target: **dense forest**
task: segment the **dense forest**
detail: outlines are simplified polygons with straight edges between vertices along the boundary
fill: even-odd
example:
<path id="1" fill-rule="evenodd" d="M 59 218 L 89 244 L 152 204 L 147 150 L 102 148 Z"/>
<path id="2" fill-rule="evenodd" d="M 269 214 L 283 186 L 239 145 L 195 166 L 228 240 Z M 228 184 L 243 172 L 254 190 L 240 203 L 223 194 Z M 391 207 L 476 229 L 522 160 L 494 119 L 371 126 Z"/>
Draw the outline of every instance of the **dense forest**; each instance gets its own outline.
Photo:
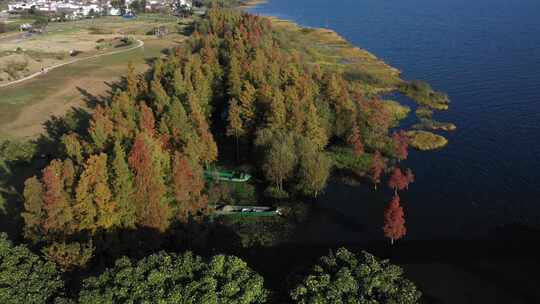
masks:
<path id="1" fill-rule="evenodd" d="M 265 287 L 262 278 L 236 256 L 212 255 L 202 258 L 189 252 L 178 254 L 161 252 L 217 247 L 216 242 L 228 243 L 229 227 L 213 217 L 211 205 L 245 195 L 246 189 L 238 190 L 216 182 L 203 174 L 221 168 L 240 168 L 255 177 L 249 198 L 273 204 L 284 204 L 293 215 L 306 205 L 301 202 L 317 196 L 324 190 L 332 172 L 372 184 L 375 190 L 385 174 L 389 173 L 388 185 L 395 193 L 385 212 L 383 232 L 393 242 L 406 234 L 403 209 L 397 194 L 415 180 L 411 170 L 399 167 L 400 161 L 406 159 L 409 140 L 403 131 L 397 130 L 395 117 L 374 93 L 359 81 L 351 81 L 338 71 L 310 62 L 303 52 L 290 46 L 286 35 L 274 27 L 269 19 L 227 9 L 212 9 L 195 24 L 193 33 L 184 46 L 169 50 L 165 56 L 154 61 L 149 71 L 139 75 L 131 68 L 122 83 L 118 84 L 107 98 L 91 98 L 92 112 L 74 111 L 64 118 L 55 119 L 48 125 L 49 138 L 40 140 L 28 161 L 33 166 L 17 177 L 28 174 L 22 189 L 23 236 L 32 251 L 23 246 L 14 246 L 3 236 L 0 248 L 0 298 L 2 303 L 71 303 L 208 303 L 262 303 L 281 297 Z M 342 249 L 321 259 L 317 266 L 291 276 L 289 300 L 300 303 L 416 303 L 420 295 L 411 282 L 403 278 L 400 268 L 365 253 L 357 255 Z M 292 223 L 276 222 L 283 227 Z"/>

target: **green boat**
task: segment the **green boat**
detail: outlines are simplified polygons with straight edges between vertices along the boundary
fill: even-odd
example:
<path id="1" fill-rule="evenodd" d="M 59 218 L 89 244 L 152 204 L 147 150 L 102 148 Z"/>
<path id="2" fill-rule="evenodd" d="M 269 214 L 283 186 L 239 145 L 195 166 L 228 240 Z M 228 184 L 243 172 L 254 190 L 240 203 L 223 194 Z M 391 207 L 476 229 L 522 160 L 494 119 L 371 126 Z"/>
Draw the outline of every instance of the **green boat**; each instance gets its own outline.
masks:
<path id="1" fill-rule="evenodd" d="M 216 180 L 232 182 L 246 182 L 250 180 L 251 176 L 248 174 L 243 172 L 229 171 L 206 170 L 204 173 L 205 178 L 208 180 Z"/>

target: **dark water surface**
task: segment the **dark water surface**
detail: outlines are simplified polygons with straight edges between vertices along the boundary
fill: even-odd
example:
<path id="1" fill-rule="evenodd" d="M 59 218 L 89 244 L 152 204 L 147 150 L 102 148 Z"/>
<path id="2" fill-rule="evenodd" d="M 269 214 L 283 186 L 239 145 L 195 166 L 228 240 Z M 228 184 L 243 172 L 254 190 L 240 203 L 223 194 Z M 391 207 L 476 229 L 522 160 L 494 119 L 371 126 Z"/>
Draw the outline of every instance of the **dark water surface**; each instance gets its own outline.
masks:
<path id="1" fill-rule="evenodd" d="M 495 225 L 514 222 L 540 224 L 540 1 L 536 0 L 327 0 L 271 0 L 265 4 L 249 10 L 254 13 L 289 19 L 306 26 L 327 27 L 336 31 L 352 43 L 370 51 L 393 66 L 403 70 L 403 79 L 424 79 L 438 89 L 448 93 L 452 101 L 450 111 L 436 113 L 435 120 L 455 122 L 459 130 L 446 135 L 450 143 L 445 149 L 434 152 L 413 152 L 404 165 L 414 169 L 418 181 L 401 197 L 406 211 L 408 232 L 407 239 L 464 238 L 485 237 Z M 331 228 L 336 224 L 314 222 L 308 234 L 314 241 L 320 239 L 351 240 L 363 230 L 376 239 L 381 237 L 382 211 L 391 194 L 380 192 L 374 196 L 362 186 L 354 187 L 332 183 L 320 201 L 320 205 L 335 211 L 333 218 L 344 227 Z"/>

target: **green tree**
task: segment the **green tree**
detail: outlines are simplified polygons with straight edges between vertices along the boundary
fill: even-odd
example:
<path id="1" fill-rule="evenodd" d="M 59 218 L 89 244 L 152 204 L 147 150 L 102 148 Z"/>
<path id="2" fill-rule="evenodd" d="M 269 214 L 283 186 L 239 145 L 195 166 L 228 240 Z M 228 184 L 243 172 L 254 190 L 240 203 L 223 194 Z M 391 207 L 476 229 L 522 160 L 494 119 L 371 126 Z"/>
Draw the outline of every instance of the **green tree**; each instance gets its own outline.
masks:
<path id="1" fill-rule="evenodd" d="M 137 99 L 138 95 L 139 95 L 138 88 L 138 77 L 135 70 L 135 66 L 131 60 L 128 64 L 128 73 L 126 77 L 126 89 L 128 94 L 131 99 Z M 119 6 L 121 6 L 121 5 L 125 6 L 125 2 L 125 0 L 114 0 L 111 4 L 114 7 L 115 4 Z M 124 3 L 124 4 L 120 3 L 123 1 Z"/>
<path id="2" fill-rule="evenodd" d="M 162 82 L 157 79 L 156 79 L 152 81 L 150 86 L 151 90 L 151 94 L 153 99 L 152 103 L 156 111 L 156 113 L 161 114 L 166 107 L 169 106 L 170 102 L 170 98 L 167 94 L 161 83 Z"/>
<path id="3" fill-rule="evenodd" d="M 297 159 L 294 148 L 294 143 L 293 136 L 289 134 L 276 134 L 270 141 L 263 165 L 263 171 L 268 180 L 272 181 L 279 190 L 283 192 L 283 182 L 293 174 Z"/>
<path id="4" fill-rule="evenodd" d="M 267 118 L 267 126 L 272 130 L 278 130 L 286 127 L 286 108 L 283 95 L 280 90 L 276 90 L 270 101 L 269 112 Z"/>
<path id="5" fill-rule="evenodd" d="M 317 196 L 326 186 L 332 164 L 331 159 L 324 153 L 326 152 L 319 151 L 317 145 L 314 145 L 309 139 L 304 139 L 299 142 L 297 150 L 297 154 L 299 158 L 298 165 L 298 178 L 297 187 L 302 194 L 306 195 Z"/>
<path id="6" fill-rule="evenodd" d="M 84 281 L 83 288 L 79 297 L 79 303 L 83 304 L 120 303 L 173 303 L 196 304 L 202 303 L 209 304 L 227 303 L 248 304 L 265 303 L 267 294 L 263 284 L 263 278 L 248 267 L 246 263 L 236 257 L 219 255 L 214 257 L 208 262 L 189 252 L 179 255 L 161 252 L 145 258 L 137 262 L 133 262 L 127 258 L 117 260 L 115 266 L 98 277 L 92 277 Z"/>
<path id="7" fill-rule="evenodd" d="M 421 294 L 412 282 L 403 277 L 403 270 L 398 266 L 390 264 L 388 260 L 379 260 L 374 256 L 364 251 L 357 255 L 344 248 L 339 248 L 335 254 L 331 253 L 327 256 L 321 257 L 318 263 L 309 270 L 307 274 L 290 292 L 291 297 L 297 304 L 321 304 L 325 303 L 342 304 L 408 304 L 419 303 Z"/>
<path id="8" fill-rule="evenodd" d="M 239 138 L 245 134 L 245 130 L 243 122 L 241 118 L 241 109 L 236 100 L 232 99 L 229 105 L 229 109 L 227 118 L 228 122 L 227 129 L 227 136 L 234 136 L 236 143 L 236 157 L 237 163 L 239 160 Z"/>
<path id="9" fill-rule="evenodd" d="M 22 245 L 14 246 L 7 238 L 7 234 L 3 233 L 0 236 L 0 303 L 7 304 L 13 304 L 26 303 L 31 304 L 52 303 L 54 299 L 63 293 L 64 284 L 60 273 L 53 263 L 45 261 Z"/>
<path id="10" fill-rule="evenodd" d="M 108 116 L 105 108 L 98 106 L 94 111 L 90 123 L 90 127 L 89 132 L 95 146 L 100 151 L 104 149 L 109 137 L 113 132 L 113 123 Z"/>
<path id="11" fill-rule="evenodd" d="M 36 176 L 26 180 L 23 194 L 24 198 L 24 207 L 25 211 L 22 214 L 25 224 L 24 231 L 25 237 L 36 240 L 38 236 L 42 234 L 42 226 L 45 213 L 43 209 L 43 185 Z"/>
<path id="12" fill-rule="evenodd" d="M 83 160 L 83 149 L 81 144 L 78 138 L 77 134 L 72 133 L 62 137 L 62 142 L 64 146 L 67 156 L 69 157 L 78 164 L 82 164 Z"/>
<path id="13" fill-rule="evenodd" d="M 308 108 L 307 117 L 305 123 L 305 136 L 311 140 L 313 145 L 320 150 L 324 149 L 328 142 L 328 136 L 322 124 L 320 115 L 317 112 L 317 110 L 314 104 L 310 104 Z"/>

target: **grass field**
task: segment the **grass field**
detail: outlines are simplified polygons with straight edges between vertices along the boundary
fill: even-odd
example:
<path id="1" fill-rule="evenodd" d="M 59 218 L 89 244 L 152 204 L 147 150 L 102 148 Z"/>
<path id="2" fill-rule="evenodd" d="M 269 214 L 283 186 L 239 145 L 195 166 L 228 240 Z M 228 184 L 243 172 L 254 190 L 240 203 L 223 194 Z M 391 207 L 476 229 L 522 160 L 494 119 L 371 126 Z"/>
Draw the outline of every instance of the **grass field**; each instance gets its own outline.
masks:
<path id="1" fill-rule="evenodd" d="M 13 86 L 0 89 L 0 138 L 29 138 L 39 135 L 43 130 L 43 124 L 53 115 L 61 115 L 73 107 L 85 107 L 84 94 L 86 92 L 92 95 L 105 95 L 110 88 L 109 84 L 119 80 L 121 76 L 126 74 L 128 62 L 133 62 L 139 71 L 143 71 L 148 67 L 147 60 L 161 55 L 161 50 L 178 45 L 186 37 L 175 33 L 162 40 L 145 34 L 157 24 L 165 24 L 172 27 L 177 25 L 170 18 L 155 16 L 145 16 L 132 21 L 127 21 L 120 18 L 106 18 L 100 19 L 99 26 L 105 29 L 112 29 L 118 33 L 128 33 L 137 39 L 143 40 L 146 44 L 141 48 L 119 54 L 105 56 L 76 63 L 55 69 L 46 74 Z M 58 28 L 53 27 L 49 30 L 52 35 L 63 26 L 73 24 L 73 28 L 67 29 L 70 33 L 78 32 L 75 28 L 86 29 L 96 25 L 88 20 L 78 22 L 57 24 Z"/>

